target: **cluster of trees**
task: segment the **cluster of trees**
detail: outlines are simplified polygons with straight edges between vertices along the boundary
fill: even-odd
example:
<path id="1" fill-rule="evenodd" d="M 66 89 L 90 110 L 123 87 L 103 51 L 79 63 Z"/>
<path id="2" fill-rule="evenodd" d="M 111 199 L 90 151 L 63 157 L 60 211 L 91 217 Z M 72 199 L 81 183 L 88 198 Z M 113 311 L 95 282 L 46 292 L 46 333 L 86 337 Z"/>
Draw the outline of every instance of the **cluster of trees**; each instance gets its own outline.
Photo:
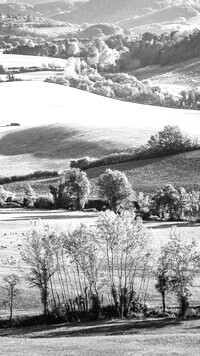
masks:
<path id="1" fill-rule="evenodd" d="M 20 43 L 16 43 L 11 53 L 39 55 L 53 56 L 63 58 L 75 57 L 86 60 L 86 62 L 100 71 L 105 70 L 120 72 L 135 68 L 148 66 L 154 64 L 166 65 L 197 57 L 200 55 L 200 49 L 199 45 L 200 31 L 196 29 L 188 32 L 182 32 L 174 31 L 170 33 L 164 33 L 160 35 L 147 32 L 136 37 L 130 34 L 119 33 L 108 36 L 104 38 L 96 38 L 80 39 L 73 37 L 62 40 L 47 41 L 43 43 L 43 46 L 39 46 L 36 39 L 35 45 L 30 48 L 28 48 Z"/>
<path id="2" fill-rule="evenodd" d="M 200 34 L 199 29 L 192 32 L 186 33 L 180 33 L 177 31 L 160 35 L 152 34 L 147 32 L 136 38 L 130 35 L 120 34 L 113 35 L 101 38 L 80 39 L 73 37 L 61 40 L 48 41 L 44 39 L 36 38 L 33 39 L 14 36 L 1 36 L 0 43 L 1 48 L 6 48 L 6 53 L 11 53 L 40 56 L 47 56 L 67 59 L 65 73 L 63 77 L 59 77 L 49 78 L 47 81 L 73 87 L 97 94 L 117 99 L 139 103 L 169 107 L 195 109 L 199 110 L 200 104 L 200 95 L 198 89 L 182 91 L 177 95 L 171 94 L 162 90 L 157 86 L 148 85 L 141 82 L 131 75 L 123 73 L 129 70 L 146 66 L 153 64 L 159 64 L 163 65 L 192 58 L 199 55 L 199 51 L 198 41 Z"/>
<path id="3" fill-rule="evenodd" d="M 151 136 L 147 143 L 147 144 L 140 146 L 124 152 L 125 151 L 104 156 L 99 158 L 85 157 L 77 159 L 72 159 L 70 162 L 70 168 L 79 168 L 83 170 L 87 170 L 87 169 L 101 166 L 144 159 L 159 157 L 176 154 L 189 151 L 197 150 L 200 148 L 198 140 L 190 138 L 190 137 L 182 132 L 178 126 L 168 125 L 156 134 Z"/>
<path id="4" fill-rule="evenodd" d="M 87 65 L 85 61 L 80 61 L 80 59 L 72 58 L 67 61 L 67 67 L 63 76 L 64 77 L 56 76 L 47 78 L 46 82 L 54 83 L 67 86 L 72 87 L 107 97 L 130 102 L 139 103 L 157 106 L 161 106 L 179 108 L 183 107 L 192 109 L 187 104 L 182 97 L 182 93 L 180 96 L 175 96 L 167 92 L 163 91 L 158 87 L 154 87 L 148 84 L 141 82 L 131 75 L 123 73 L 103 73 L 99 74 L 95 69 Z M 194 109 L 196 109 L 195 105 Z"/>
<path id="5" fill-rule="evenodd" d="M 3 208 L 21 208 L 19 207 L 28 208 L 32 208 L 51 209 L 54 207 L 54 203 L 53 198 L 50 194 L 42 195 L 36 194 L 36 193 L 32 187 L 28 184 L 26 184 L 23 193 L 16 193 L 12 191 L 6 190 L 2 185 L 0 188 L 0 207 Z"/>
<path id="6" fill-rule="evenodd" d="M 124 101 L 159 106 L 188 109 L 199 110 L 200 106 L 200 92 L 198 88 L 195 89 L 181 90 L 177 95 L 171 94 L 167 91 L 163 91 L 159 86 L 153 86 L 149 83 L 144 83 L 138 80 L 132 75 L 125 73 L 113 73 L 103 72 L 99 73 L 94 67 L 92 67 L 83 59 L 72 57 L 67 60 L 65 71 L 62 77 L 58 76 L 50 77 L 45 80 L 48 82 L 72 87 L 103 96 Z"/>
<path id="7" fill-rule="evenodd" d="M 147 307 L 150 281 L 154 281 L 155 288 L 162 298 L 163 312 L 166 312 L 166 299 L 169 295 L 175 297 L 180 307 L 179 315 L 184 316 L 187 312 L 195 278 L 200 275 L 200 253 L 198 244 L 194 240 L 187 239 L 176 229 L 172 229 L 168 241 L 161 247 L 161 251 L 156 252 L 149 232 L 143 225 L 142 220 L 135 218 L 134 212 L 125 212 L 119 215 L 109 211 L 99 214 L 95 227 L 82 224 L 73 229 L 69 228 L 59 229 L 44 225 L 40 222 L 35 222 L 31 230 L 26 236 L 21 255 L 28 268 L 27 279 L 31 287 L 37 287 L 40 292 L 45 316 L 53 315 L 60 320 L 66 321 L 96 319 L 100 317 L 117 317 L 121 318 L 140 314 L 151 315 L 156 312 L 153 307 Z M 5 297 L 10 307 L 10 320 L 12 321 L 13 302 L 19 291 L 18 288 L 19 280 L 17 276 L 11 275 L 4 279 L 6 292 Z"/>
<path id="8" fill-rule="evenodd" d="M 148 210 L 148 203 L 149 205 L 149 214 L 155 215 L 164 220 L 173 220 L 177 221 L 184 220 L 195 220 L 199 218 L 200 214 L 200 192 L 195 190 L 191 191 L 186 191 L 186 189 L 182 187 L 176 189 L 172 184 L 167 184 L 165 187 L 157 191 L 154 195 L 149 198 L 145 197 L 146 204 L 146 213 Z"/>

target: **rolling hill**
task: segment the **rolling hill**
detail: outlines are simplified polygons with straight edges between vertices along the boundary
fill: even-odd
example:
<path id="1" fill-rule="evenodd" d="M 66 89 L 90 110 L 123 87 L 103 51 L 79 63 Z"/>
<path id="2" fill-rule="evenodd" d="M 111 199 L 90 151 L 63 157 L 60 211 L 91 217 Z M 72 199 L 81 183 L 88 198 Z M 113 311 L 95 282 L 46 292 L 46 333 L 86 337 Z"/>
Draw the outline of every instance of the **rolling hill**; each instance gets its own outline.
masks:
<path id="1" fill-rule="evenodd" d="M 150 83 L 155 86 L 159 85 L 164 91 L 168 91 L 172 93 L 178 94 L 182 90 L 186 89 L 189 90 L 193 88 L 199 88 L 200 86 L 199 80 L 200 68 L 200 62 L 199 58 L 189 60 L 185 61 L 171 65 L 166 66 L 154 65 L 134 70 L 129 72 L 129 74 L 134 75 L 138 80 L 143 81 L 149 80 L 149 85 Z"/>
<path id="2" fill-rule="evenodd" d="M 136 28 L 142 25 L 141 32 L 145 32 L 148 28 L 144 29 L 143 26 L 159 24 L 167 25 L 171 24 L 175 25 L 180 23 L 180 20 L 185 23 L 199 15 L 200 5 L 197 0 L 141 0 L 143 1 L 135 0 L 127 0 L 123 1 L 117 0 L 90 0 L 76 7 L 70 11 L 61 11 L 51 17 L 57 20 L 64 21 L 66 22 L 82 24 L 83 23 L 103 23 L 101 22 L 115 23 L 124 28 Z"/>
<path id="3" fill-rule="evenodd" d="M 0 0 L 0 12 L 6 15 L 8 14 L 13 15 L 16 13 L 22 16 L 29 14 L 35 15 L 37 17 L 49 18 L 71 24 L 77 24 L 87 26 L 91 24 L 107 23 L 117 25 L 125 29 L 134 29 L 134 33 L 143 33 L 147 31 L 162 33 L 162 32 L 200 27 L 200 4 L 198 0 L 109 0 L 32 0 L 5 1 Z"/>
<path id="4" fill-rule="evenodd" d="M 61 170 L 65 168 L 70 159 L 89 155 L 95 157 L 114 152 L 122 148 L 129 148 L 146 142 L 150 135 L 161 129 L 167 124 L 176 124 L 185 132 L 200 137 L 200 127 L 199 112 L 195 111 L 171 109 L 149 106 L 118 101 L 64 86 L 41 82 L 12 82 L 0 84 L 1 108 L 1 125 L 6 125 L 16 121 L 22 125 L 16 128 L 0 128 L 0 153 L 1 175 L 23 174 L 40 169 L 56 169 Z"/>
<path id="5" fill-rule="evenodd" d="M 141 192 L 151 193 L 155 192 L 166 184 L 172 184 L 177 187 L 184 187 L 189 190 L 200 189 L 199 173 L 200 171 L 200 150 L 196 151 L 190 152 L 160 158 L 150 159 L 130 162 L 117 164 L 113 164 L 110 168 L 120 170 L 126 174 L 136 192 L 143 191 Z M 88 176 L 95 182 L 100 174 L 110 167 L 104 166 L 102 167 L 94 168 L 87 170 Z"/>

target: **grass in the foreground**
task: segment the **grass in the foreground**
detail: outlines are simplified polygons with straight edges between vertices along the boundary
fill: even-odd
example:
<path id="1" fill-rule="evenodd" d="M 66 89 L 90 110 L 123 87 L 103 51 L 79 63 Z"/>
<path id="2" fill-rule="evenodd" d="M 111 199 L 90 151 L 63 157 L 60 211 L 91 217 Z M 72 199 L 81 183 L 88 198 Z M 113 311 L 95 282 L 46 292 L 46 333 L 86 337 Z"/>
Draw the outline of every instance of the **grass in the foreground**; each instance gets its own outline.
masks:
<path id="1" fill-rule="evenodd" d="M 169 319 L 153 320 L 135 321 L 131 320 L 127 321 L 116 321 L 96 323 L 78 324 L 71 326 L 58 325 L 35 327 L 23 329 L 13 329 L 1 331 L 0 336 L 1 345 L 0 348 L 1 355 L 61 355 L 74 356 L 83 355 L 92 356 L 96 355 L 101 356 L 107 355 L 111 356 L 132 355 L 144 355 L 148 356 L 163 355 L 185 355 L 196 356 L 199 354 L 200 342 L 200 320 L 194 320 L 184 321 L 176 319 Z"/>

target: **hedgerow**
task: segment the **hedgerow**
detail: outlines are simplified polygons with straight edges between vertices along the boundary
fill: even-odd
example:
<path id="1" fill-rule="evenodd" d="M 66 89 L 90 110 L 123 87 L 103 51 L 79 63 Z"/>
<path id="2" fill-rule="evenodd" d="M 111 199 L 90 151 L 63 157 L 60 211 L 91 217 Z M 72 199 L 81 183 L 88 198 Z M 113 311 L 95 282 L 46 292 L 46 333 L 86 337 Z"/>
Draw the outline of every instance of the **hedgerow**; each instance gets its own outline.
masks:
<path id="1" fill-rule="evenodd" d="M 0 185 L 16 182 L 21 181 L 26 181 L 41 178 L 45 178 L 58 177 L 59 175 L 60 174 L 56 171 L 34 171 L 36 172 L 25 175 L 4 176 L 1 176 L 0 179 Z"/>

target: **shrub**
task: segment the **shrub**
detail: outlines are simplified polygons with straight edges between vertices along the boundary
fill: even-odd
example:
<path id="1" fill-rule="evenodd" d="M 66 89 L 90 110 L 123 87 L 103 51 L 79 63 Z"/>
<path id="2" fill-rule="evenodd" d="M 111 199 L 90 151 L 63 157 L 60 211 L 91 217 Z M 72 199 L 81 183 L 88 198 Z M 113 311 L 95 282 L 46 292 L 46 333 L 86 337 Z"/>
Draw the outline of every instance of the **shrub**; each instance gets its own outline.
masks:
<path id="1" fill-rule="evenodd" d="M 54 205 L 53 197 L 49 195 L 42 195 L 37 197 L 35 203 L 34 202 L 34 207 L 40 209 L 51 209 L 55 206 Z"/>

